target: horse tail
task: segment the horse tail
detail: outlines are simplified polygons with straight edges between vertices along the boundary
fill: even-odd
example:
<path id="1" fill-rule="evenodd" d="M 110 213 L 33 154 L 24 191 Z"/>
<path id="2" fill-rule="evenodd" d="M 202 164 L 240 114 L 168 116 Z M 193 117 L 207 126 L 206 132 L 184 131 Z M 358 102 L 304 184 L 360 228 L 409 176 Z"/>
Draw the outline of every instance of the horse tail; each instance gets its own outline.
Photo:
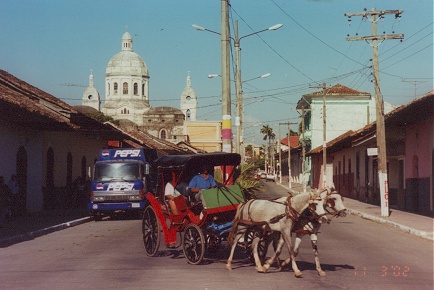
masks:
<path id="1" fill-rule="evenodd" d="M 228 241 L 229 245 L 232 245 L 234 241 L 234 238 L 237 232 L 238 224 L 240 220 L 241 216 L 242 209 L 244 208 L 245 203 L 241 203 L 238 207 L 236 211 L 236 212 L 231 229 L 228 236 Z"/>

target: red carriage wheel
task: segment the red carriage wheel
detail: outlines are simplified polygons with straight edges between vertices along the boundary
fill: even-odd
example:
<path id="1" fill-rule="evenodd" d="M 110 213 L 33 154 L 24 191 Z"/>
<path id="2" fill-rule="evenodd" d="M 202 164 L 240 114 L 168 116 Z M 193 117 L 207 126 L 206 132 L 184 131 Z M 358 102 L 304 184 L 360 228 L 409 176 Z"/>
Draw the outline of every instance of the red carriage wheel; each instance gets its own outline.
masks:
<path id="1" fill-rule="evenodd" d="M 143 239 L 145 249 L 148 256 L 156 256 L 159 248 L 160 240 L 160 225 L 156 217 L 155 211 L 151 206 L 147 206 L 144 212 L 143 217 L 142 227 Z"/>

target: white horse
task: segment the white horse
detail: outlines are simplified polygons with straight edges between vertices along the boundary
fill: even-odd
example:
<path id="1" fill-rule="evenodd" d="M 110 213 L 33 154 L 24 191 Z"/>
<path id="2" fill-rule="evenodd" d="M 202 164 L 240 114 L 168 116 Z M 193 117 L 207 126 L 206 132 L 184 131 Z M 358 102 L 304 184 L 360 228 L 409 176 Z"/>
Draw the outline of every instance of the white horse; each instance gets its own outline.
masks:
<path id="1" fill-rule="evenodd" d="M 318 238 L 317 235 L 320 229 L 322 223 L 320 223 L 312 212 L 311 212 L 309 208 L 303 212 L 301 216 L 294 225 L 292 232 L 296 234 L 296 237 L 294 247 L 294 256 L 297 257 L 303 236 L 309 234 L 315 259 L 316 267 L 319 276 L 326 276 L 326 274 L 321 267 L 318 254 L 317 242 Z M 346 209 L 343 203 L 343 197 L 331 188 L 327 188 L 327 190 L 320 193 L 321 196 L 324 200 L 324 204 L 327 214 L 332 215 L 328 222 L 329 224 L 333 217 L 346 217 Z M 280 247 L 283 247 L 284 240 L 277 234 L 272 235 L 275 251 Z M 279 269 L 280 270 L 290 262 L 290 257 L 281 263 L 278 259 Z M 294 194 L 294 192 L 290 192 L 290 194 Z"/>
<path id="2" fill-rule="evenodd" d="M 239 205 L 236 213 L 231 231 L 229 235 L 229 243 L 232 244 L 231 252 L 226 265 L 227 270 L 232 270 L 232 262 L 234 251 L 240 238 L 244 234 L 248 227 L 255 226 L 267 231 L 276 232 L 280 232 L 282 238 L 287 245 L 290 255 L 294 272 L 297 277 L 303 275 L 296 265 L 291 239 L 291 230 L 294 222 L 297 221 L 301 213 L 310 206 L 319 216 L 319 222 L 326 222 L 327 218 L 325 215 L 323 199 L 316 193 L 302 193 L 293 197 L 284 197 L 274 200 L 250 200 L 245 203 Z M 266 272 L 269 266 L 264 269 L 257 254 L 257 242 L 252 243 L 256 267 L 257 272 Z M 274 260 L 269 259 L 270 263 Z"/>

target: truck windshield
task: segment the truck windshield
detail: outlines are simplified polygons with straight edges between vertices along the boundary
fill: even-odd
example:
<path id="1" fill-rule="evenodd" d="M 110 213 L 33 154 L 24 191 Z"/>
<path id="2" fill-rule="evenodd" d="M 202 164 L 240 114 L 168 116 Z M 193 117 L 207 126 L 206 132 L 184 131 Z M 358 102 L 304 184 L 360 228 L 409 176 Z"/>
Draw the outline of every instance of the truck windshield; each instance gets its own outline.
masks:
<path id="1" fill-rule="evenodd" d="M 95 167 L 94 181 L 100 181 L 121 180 L 125 180 L 130 181 L 139 179 L 140 174 L 139 165 L 138 163 L 102 163 L 98 164 L 98 162 Z"/>

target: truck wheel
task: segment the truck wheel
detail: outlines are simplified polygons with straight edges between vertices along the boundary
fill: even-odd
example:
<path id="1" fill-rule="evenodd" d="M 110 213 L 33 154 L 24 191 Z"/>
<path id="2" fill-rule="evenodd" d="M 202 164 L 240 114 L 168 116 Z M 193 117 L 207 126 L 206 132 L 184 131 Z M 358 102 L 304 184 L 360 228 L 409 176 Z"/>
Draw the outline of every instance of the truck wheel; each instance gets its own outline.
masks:
<path id="1" fill-rule="evenodd" d="M 147 206 L 144 212 L 143 217 L 142 227 L 143 241 L 146 252 L 148 256 L 156 256 L 159 248 L 160 240 L 160 235 L 161 227 L 157 218 L 154 210 L 151 206 Z"/>
<path id="2" fill-rule="evenodd" d="M 95 212 L 97 211 L 93 212 L 93 217 L 95 222 L 103 220 L 102 219 L 102 214 L 99 212 Z"/>

